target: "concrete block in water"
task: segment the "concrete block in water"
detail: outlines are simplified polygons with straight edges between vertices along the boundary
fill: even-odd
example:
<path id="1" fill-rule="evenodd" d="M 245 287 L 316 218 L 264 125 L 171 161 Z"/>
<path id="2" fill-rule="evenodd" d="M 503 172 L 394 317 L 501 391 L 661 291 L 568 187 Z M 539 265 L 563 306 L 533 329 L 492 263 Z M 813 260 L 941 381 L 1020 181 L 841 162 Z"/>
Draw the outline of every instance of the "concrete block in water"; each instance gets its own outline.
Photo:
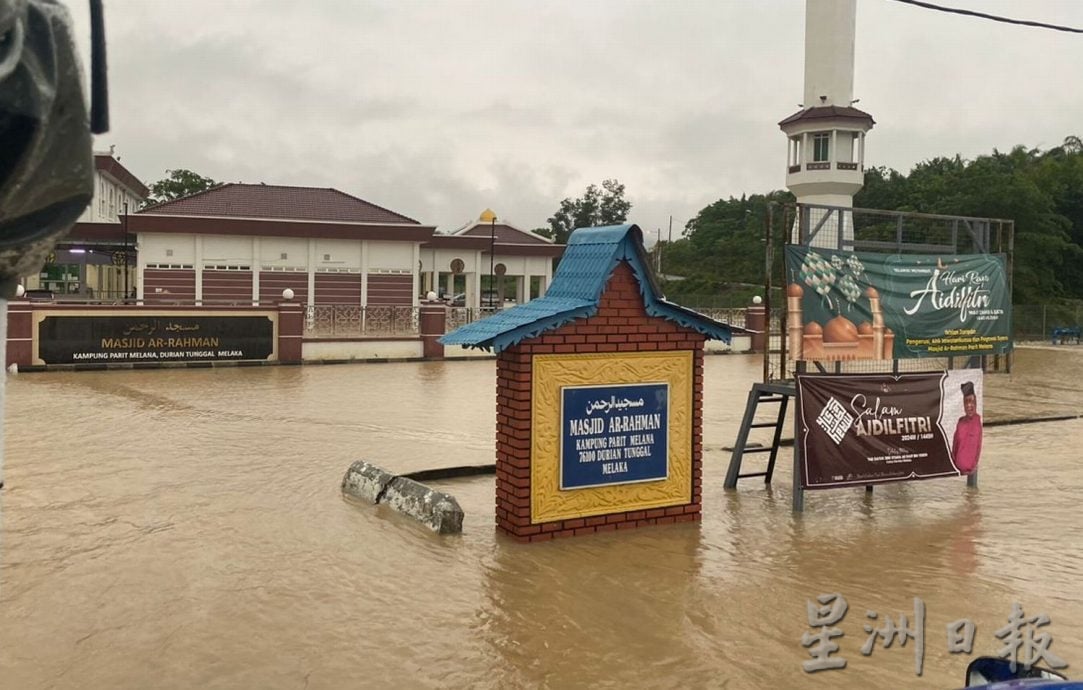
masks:
<path id="1" fill-rule="evenodd" d="M 437 533 L 444 534 L 461 532 L 464 513 L 454 497 L 448 494 L 431 489 L 425 485 L 405 477 L 396 477 L 388 487 L 380 502 L 386 504 L 397 511 L 415 518 Z"/>
<path id="2" fill-rule="evenodd" d="M 344 477 L 342 484 L 342 491 L 351 496 L 374 504 L 378 504 L 388 485 L 397 477 L 372 464 L 362 461 L 357 461 L 351 465 Z"/>
<path id="3" fill-rule="evenodd" d="M 400 513 L 412 517 L 436 532 L 443 534 L 461 532 L 464 513 L 454 497 L 448 494 L 434 490 L 414 480 L 394 475 L 370 463 L 359 461 L 352 464 L 343 479 L 342 491 L 346 494 L 373 504 L 385 504 Z"/>

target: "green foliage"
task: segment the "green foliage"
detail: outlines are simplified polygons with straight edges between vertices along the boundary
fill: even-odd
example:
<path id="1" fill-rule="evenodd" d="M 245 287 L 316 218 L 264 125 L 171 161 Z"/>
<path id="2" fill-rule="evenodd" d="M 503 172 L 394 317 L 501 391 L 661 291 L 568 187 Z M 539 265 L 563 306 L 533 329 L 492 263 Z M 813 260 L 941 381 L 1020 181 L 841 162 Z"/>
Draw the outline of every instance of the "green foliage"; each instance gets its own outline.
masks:
<path id="1" fill-rule="evenodd" d="M 561 244 L 565 243 L 573 230 L 583 227 L 592 227 L 624 223 L 633 204 L 624 198 L 625 186 L 614 179 L 606 179 L 600 188 L 593 184 L 589 185 L 582 196 L 576 199 L 566 198 L 561 201 L 559 209 L 547 221 L 551 227 L 539 230 L 537 232 Z"/>
<path id="2" fill-rule="evenodd" d="M 681 276 L 685 280 L 668 282 L 666 286 L 667 297 L 692 306 L 742 306 L 755 294 L 761 294 L 765 276 L 765 235 L 769 203 L 792 203 L 793 196 L 783 190 L 764 195 L 720 200 L 703 209 L 686 224 L 684 237 L 678 241 L 661 243 L 663 274 Z M 776 269 L 780 266 L 781 254 L 781 250 L 775 254 Z M 725 305 L 705 298 L 716 294 Z M 699 304 L 706 300 L 712 304 Z"/>
<path id="3" fill-rule="evenodd" d="M 1063 145 L 1044 152 L 1019 146 L 1006 153 L 995 151 L 969 162 L 961 158 L 935 158 L 917 165 L 908 176 L 882 169 L 868 170 L 865 178 L 866 186 L 855 198 L 854 206 L 1008 219 L 1015 222 L 1015 249 L 1013 279 L 1013 298 L 1016 303 L 1043 302 L 1063 296 L 1083 296 L 1083 166 L 1083 144 L 1078 137 L 1067 137 Z"/>
<path id="4" fill-rule="evenodd" d="M 763 284 L 742 284 L 717 282 L 701 277 L 676 281 L 663 281 L 663 292 L 667 299 L 679 304 L 694 308 L 732 308 L 747 307 L 755 296 L 766 298 Z M 777 306 L 782 304 L 782 290 L 775 287 L 772 291 L 772 304 Z"/>
<path id="5" fill-rule="evenodd" d="M 215 187 L 219 184 L 209 177 L 205 177 L 186 169 L 166 170 L 168 176 L 150 185 L 150 198 L 146 201 L 147 206 L 188 196 Z"/>
<path id="6" fill-rule="evenodd" d="M 1013 298 L 1016 303 L 1047 303 L 1062 298 L 1083 298 L 1083 140 L 1071 135 L 1060 146 L 1044 151 L 1018 146 L 1006 154 L 995 150 L 968 162 L 959 156 L 934 158 L 917 164 L 908 175 L 884 167 L 866 170 L 864 188 L 855 196 L 854 207 L 1007 219 L 1015 222 Z M 700 211 L 686 226 L 684 238 L 663 247 L 663 274 L 686 276 L 687 280 L 669 284 L 667 295 L 724 295 L 734 284 L 763 284 L 764 271 L 763 237 L 766 208 L 769 201 L 792 202 L 790 194 L 776 191 L 769 194 L 719 200 Z M 776 217 L 775 276 L 781 259 L 781 218 Z M 893 229 L 885 227 L 883 240 L 893 236 Z M 921 223 L 914 223 L 911 231 L 920 234 Z"/>

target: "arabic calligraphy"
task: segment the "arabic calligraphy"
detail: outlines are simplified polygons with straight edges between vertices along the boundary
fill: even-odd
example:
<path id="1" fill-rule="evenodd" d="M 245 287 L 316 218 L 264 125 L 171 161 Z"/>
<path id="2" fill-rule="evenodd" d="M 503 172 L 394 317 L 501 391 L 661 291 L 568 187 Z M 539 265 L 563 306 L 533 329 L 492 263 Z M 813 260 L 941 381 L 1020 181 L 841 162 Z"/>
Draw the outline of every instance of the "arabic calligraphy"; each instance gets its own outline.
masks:
<path id="1" fill-rule="evenodd" d="M 156 319 L 152 321 L 136 324 L 122 331 L 124 336 L 130 336 L 136 334 L 140 335 L 151 336 L 159 330 L 160 326 L 160 321 Z M 162 330 L 173 333 L 180 332 L 191 332 L 200 330 L 200 324 L 185 325 L 174 322 L 169 322 Z"/>
<path id="2" fill-rule="evenodd" d="M 173 332 L 183 332 L 196 331 L 200 329 L 200 324 L 195 324 L 187 326 L 174 323 L 170 323 L 165 329 L 166 331 Z"/>
<path id="3" fill-rule="evenodd" d="M 646 404 L 644 399 L 633 400 L 626 398 L 618 400 L 615 396 L 611 396 L 608 400 L 604 399 L 600 399 L 588 402 L 585 411 L 588 416 L 592 415 L 596 411 L 610 412 L 614 410 L 620 410 L 643 407 Z"/>
<path id="4" fill-rule="evenodd" d="M 123 331 L 123 336 L 130 336 L 134 334 L 150 334 L 152 328 L 151 324 L 145 323 L 141 323 L 128 328 Z"/>

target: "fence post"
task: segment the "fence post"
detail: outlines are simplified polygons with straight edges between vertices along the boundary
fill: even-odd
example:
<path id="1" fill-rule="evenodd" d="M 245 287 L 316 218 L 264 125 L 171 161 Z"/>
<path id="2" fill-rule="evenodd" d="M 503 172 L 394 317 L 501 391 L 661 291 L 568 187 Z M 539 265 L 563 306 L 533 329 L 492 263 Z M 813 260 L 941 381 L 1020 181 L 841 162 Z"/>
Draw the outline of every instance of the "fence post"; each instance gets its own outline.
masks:
<path id="1" fill-rule="evenodd" d="M 756 332 L 751 334 L 750 340 L 751 352 L 760 353 L 764 351 L 767 338 L 766 327 L 766 308 L 761 304 L 753 304 L 746 307 L 745 324 L 748 329 Z"/>
<path id="2" fill-rule="evenodd" d="M 5 368 L 15 364 L 22 367 L 33 365 L 33 308 L 30 302 L 24 299 L 16 299 L 8 302 Z"/>
<path id="3" fill-rule="evenodd" d="M 423 358 L 428 359 L 442 359 L 444 355 L 444 345 L 437 340 L 445 334 L 447 319 L 447 308 L 444 304 L 437 301 L 426 301 L 421 304 L 419 316 L 419 332 L 423 347 Z"/>
<path id="4" fill-rule="evenodd" d="M 278 307 L 279 314 L 278 323 L 278 360 L 282 363 L 301 363 L 303 359 L 303 336 L 305 321 L 304 311 L 301 304 L 293 302 L 279 302 Z"/>

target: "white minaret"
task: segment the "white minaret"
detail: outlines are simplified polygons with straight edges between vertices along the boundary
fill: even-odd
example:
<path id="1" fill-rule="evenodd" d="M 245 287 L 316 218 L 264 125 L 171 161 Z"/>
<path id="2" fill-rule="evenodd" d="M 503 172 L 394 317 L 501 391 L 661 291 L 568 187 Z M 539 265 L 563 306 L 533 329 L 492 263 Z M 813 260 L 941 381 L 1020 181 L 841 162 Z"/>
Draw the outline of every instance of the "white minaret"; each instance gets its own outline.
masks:
<path id="1" fill-rule="evenodd" d="M 856 0 L 806 0 L 804 100 L 799 111 L 778 123 L 788 138 L 788 162 L 786 184 L 796 197 L 799 204 L 819 205 L 848 209 L 852 208 L 853 195 L 863 186 L 865 133 L 875 124 L 870 115 L 854 107 L 853 88 L 856 12 Z M 853 249 L 853 221 L 851 212 L 811 208 L 806 215 L 804 232 L 795 224 L 793 240 L 827 248 Z"/>

